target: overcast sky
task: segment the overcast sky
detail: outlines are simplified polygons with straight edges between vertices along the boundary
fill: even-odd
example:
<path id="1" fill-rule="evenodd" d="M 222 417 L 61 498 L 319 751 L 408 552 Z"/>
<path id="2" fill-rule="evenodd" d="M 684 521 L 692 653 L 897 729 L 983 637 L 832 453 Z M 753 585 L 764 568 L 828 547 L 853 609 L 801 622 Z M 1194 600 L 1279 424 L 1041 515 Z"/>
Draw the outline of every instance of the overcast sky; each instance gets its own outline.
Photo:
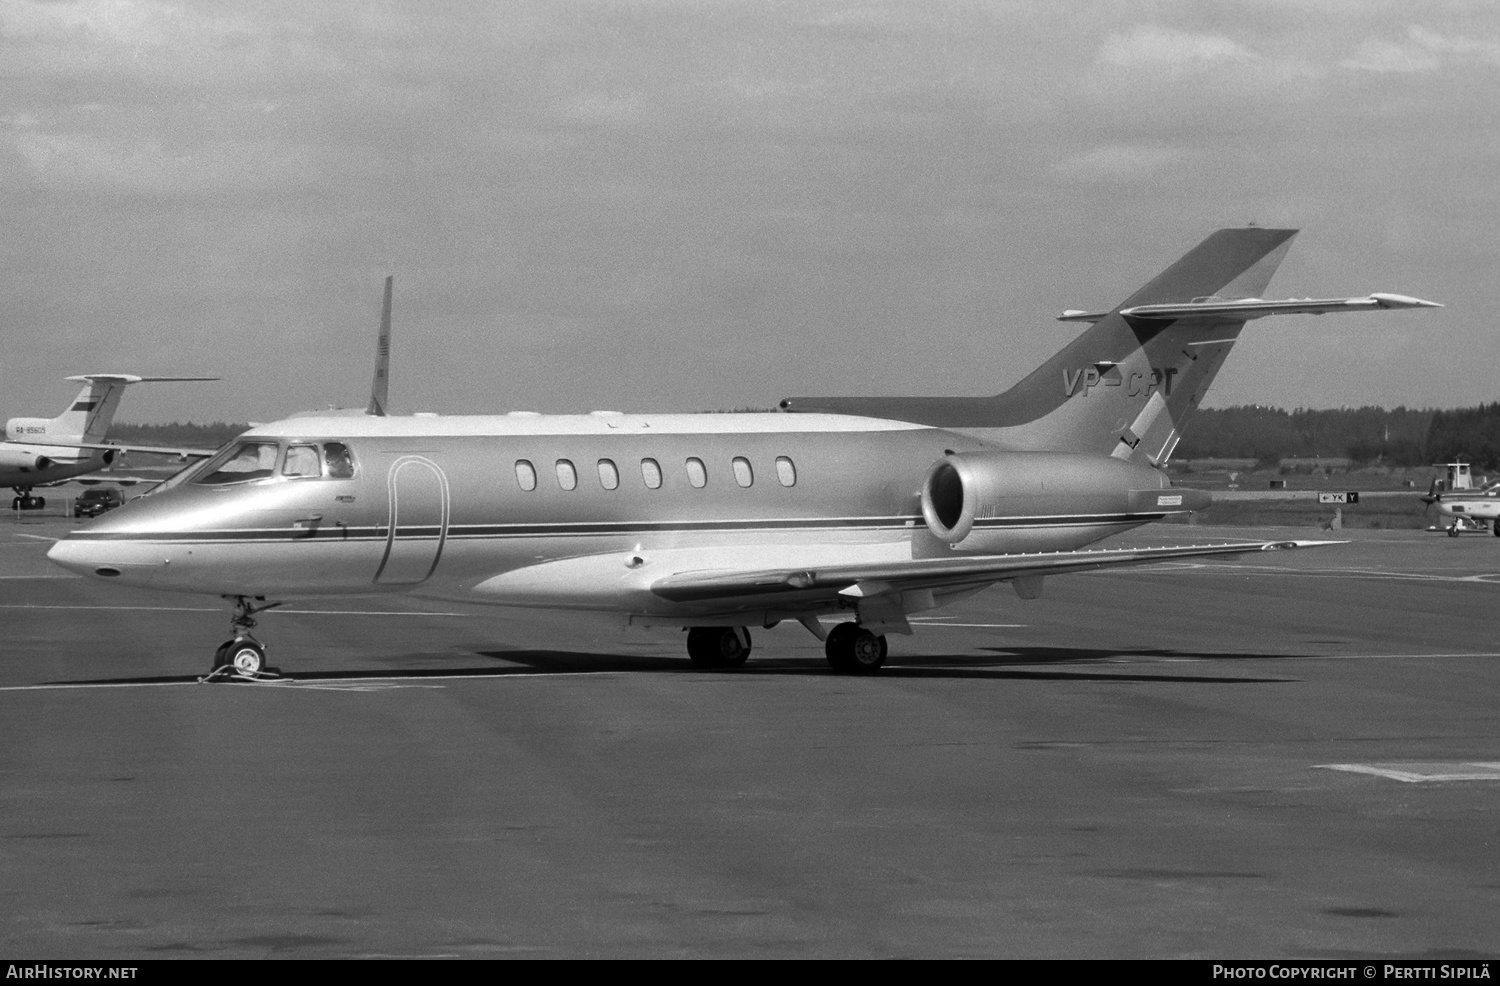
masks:
<path id="1" fill-rule="evenodd" d="M 1252 322 L 1209 396 L 1208 404 L 1451 406 L 1498 400 L 1494 295 L 1500 284 L 1500 6 L 1488 1 L 1320 0 L 1313 2 L 772 2 L 767 0 L 493 3 L 182 2 L 0 0 L 0 417 L 58 412 L 74 392 L 68 373 L 219 374 L 223 383 L 141 386 L 126 398 L 121 421 L 270 420 L 296 410 L 366 401 L 383 275 L 397 275 L 391 399 L 396 411 L 684 410 L 770 405 L 787 394 L 989 394 L 1009 386 L 1080 330 L 1052 319 L 1064 308 L 1109 308 L 1217 227 L 1253 223 L 1303 229 L 1268 293 L 1275 298 L 1398 291 L 1448 303 L 1445 310 Z"/>

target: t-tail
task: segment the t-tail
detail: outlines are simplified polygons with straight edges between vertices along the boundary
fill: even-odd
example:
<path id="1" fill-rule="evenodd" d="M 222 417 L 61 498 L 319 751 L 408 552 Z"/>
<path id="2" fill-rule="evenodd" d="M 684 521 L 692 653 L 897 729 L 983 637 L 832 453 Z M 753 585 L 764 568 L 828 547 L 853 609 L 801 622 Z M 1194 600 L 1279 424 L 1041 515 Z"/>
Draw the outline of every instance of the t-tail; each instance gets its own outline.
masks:
<path id="1" fill-rule="evenodd" d="M 1092 453 L 1164 464 L 1248 320 L 1274 314 L 1311 314 L 1441 305 L 1399 295 L 1377 294 L 1354 298 L 1266 301 L 1261 298 L 1297 230 L 1252 228 L 1218 230 L 1111 311 L 1066 311 L 1059 320 L 1090 323 L 1090 327 L 1010 390 L 988 398 L 790 398 L 781 402 L 783 410 L 843 413 L 904 420 L 974 434 L 1004 448 Z"/>
<path id="2" fill-rule="evenodd" d="M 55 418 L 11 418 L 6 425 L 7 440 L 67 444 L 98 444 L 105 438 L 125 390 L 129 385 L 144 382 L 189 381 L 213 381 L 217 377 L 144 377 L 126 374 L 85 374 L 65 378 L 71 381 L 81 381 L 85 385 L 68 408 Z"/>

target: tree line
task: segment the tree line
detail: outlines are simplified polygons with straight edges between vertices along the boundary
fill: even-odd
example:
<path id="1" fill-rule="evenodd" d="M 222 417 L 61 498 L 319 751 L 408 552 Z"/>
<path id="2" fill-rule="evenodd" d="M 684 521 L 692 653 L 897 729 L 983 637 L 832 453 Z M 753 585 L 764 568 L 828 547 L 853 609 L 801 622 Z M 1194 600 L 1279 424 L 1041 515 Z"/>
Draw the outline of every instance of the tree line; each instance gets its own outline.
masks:
<path id="1" fill-rule="evenodd" d="M 1251 405 L 1219 409 L 1199 409 L 1190 421 L 1173 458 L 1252 458 L 1270 466 L 1287 457 L 1347 457 L 1359 463 L 1398 466 L 1424 466 L 1435 462 L 1466 461 L 1479 469 L 1500 470 L 1500 402 L 1450 410 L 1366 407 L 1320 410 L 1279 408 Z M 110 432 L 110 439 L 130 444 L 209 449 L 220 447 L 248 429 L 249 425 L 218 422 L 211 424 L 178 423 L 150 425 L 117 424 Z"/>
<path id="2" fill-rule="evenodd" d="M 1251 405 L 1219 409 L 1200 409 L 1190 421 L 1173 459 L 1214 458 L 1253 458 L 1268 466 L 1286 457 L 1346 457 L 1358 463 L 1397 466 L 1424 466 L 1436 462 L 1465 461 L 1484 469 L 1500 469 L 1500 402 L 1450 410 L 1368 407 L 1315 410 L 1298 408 L 1293 410 Z"/>

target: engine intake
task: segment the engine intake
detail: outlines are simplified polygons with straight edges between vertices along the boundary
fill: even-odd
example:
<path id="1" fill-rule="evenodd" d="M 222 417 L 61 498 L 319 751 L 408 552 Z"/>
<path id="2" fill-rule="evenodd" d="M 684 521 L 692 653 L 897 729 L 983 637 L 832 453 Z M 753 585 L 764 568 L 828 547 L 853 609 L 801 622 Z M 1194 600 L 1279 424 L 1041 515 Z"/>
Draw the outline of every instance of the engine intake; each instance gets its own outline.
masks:
<path id="1" fill-rule="evenodd" d="M 1173 489 L 1165 474 L 1148 465 L 1104 456 L 1049 452 L 952 453 L 935 462 L 928 472 L 921 491 L 922 512 L 931 533 L 952 545 L 983 550 L 1018 550 L 1025 547 L 988 536 L 1003 531 L 1012 538 L 1016 529 L 1067 524 L 1084 529 L 1092 525 L 1139 523 L 1167 514 L 1203 509 L 1212 501 L 1203 491 Z M 1080 543 L 1098 538 L 1096 533 Z"/>

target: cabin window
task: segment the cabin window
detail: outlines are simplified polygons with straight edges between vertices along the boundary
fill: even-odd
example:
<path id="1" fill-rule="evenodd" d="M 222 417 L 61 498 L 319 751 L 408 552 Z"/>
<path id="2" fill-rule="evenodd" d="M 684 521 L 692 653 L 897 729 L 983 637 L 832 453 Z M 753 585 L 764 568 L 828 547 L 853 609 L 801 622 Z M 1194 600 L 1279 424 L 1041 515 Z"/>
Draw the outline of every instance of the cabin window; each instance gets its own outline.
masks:
<path id="1" fill-rule="evenodd" d="M 689 457 L 685 463 L 686 471 L 690 484 L 695 488 L 703 488 L 706 484 L 707 479 L 706 468 L 702 460 L 695 457 Z"/>
<path id="2" fill-rule="evenodd" d="M 533 491 L 537 485 L 537 473 L 531 461 L 522 459 L 515 462 L 515 473 L 518 484 L 523 491 Z"/>
<path id="3" fill-rule="evenodd" d="M 659 463 L 654 458 L 644 458 L 641 462 L 641 468 L 643 480 L 646 486 L 651 489 L 659 489 L 662 484 L 662 474 Z"/>
<path id="4" fill-rule="evenodd" d="M 572 462 L 566 459 L 559 459 L 556 463 L 556 474 L 559 485 L 563 490 L 570 491 L 576 488 L 577 482 L 576 470 Z"/>
<path id="5" fill-rule="evenodd" d="M 793 487 L 796 482 L 796 471 L 794 463 L 789 457 L 779 456 L 776 460 L 776 469 L 779 482 L 785 487 Z"/>
<path id="6" fill-rule="evenodd" d="M 597 465 L 600 482 L 605 490 L 615 490 L 619 484 L 619 475 L 615 463 L 609 459 L 599 459 Z"/>
<path id="7" fill-rule="evenodd" d="M 200 485 L 220 485 L 245 482 L 273 476 L 279 449 L 276 442 L 240 442 L 228 448 L 213 459 L 205 469 L 202 477 L 194 481 Z"/>
<path id="8" fill-rule="evenodd" d="M 737 483 L 740 487 L 747 488 L 753 484 L 753 472 L 750 462 L 744 457 L 734 457 L 732 461 L 733 472 Z"/>
<path id="9" fill-rule="evenodd" d="M 290 478 L 316 478 L 322 475 L 321 461 L 317 447 L 309 445 L 293 445 L 288 448 L 282 464 L 281 475 Z"/>
<path id="10" fill-rule="evenodd" d="M 331 479 L 347 479 L 352 478 L 354 471 L 351 451 L 345 444 L 337 442 L 328 442 L 323 445 L 325 468 L 325 475 Z"/>

